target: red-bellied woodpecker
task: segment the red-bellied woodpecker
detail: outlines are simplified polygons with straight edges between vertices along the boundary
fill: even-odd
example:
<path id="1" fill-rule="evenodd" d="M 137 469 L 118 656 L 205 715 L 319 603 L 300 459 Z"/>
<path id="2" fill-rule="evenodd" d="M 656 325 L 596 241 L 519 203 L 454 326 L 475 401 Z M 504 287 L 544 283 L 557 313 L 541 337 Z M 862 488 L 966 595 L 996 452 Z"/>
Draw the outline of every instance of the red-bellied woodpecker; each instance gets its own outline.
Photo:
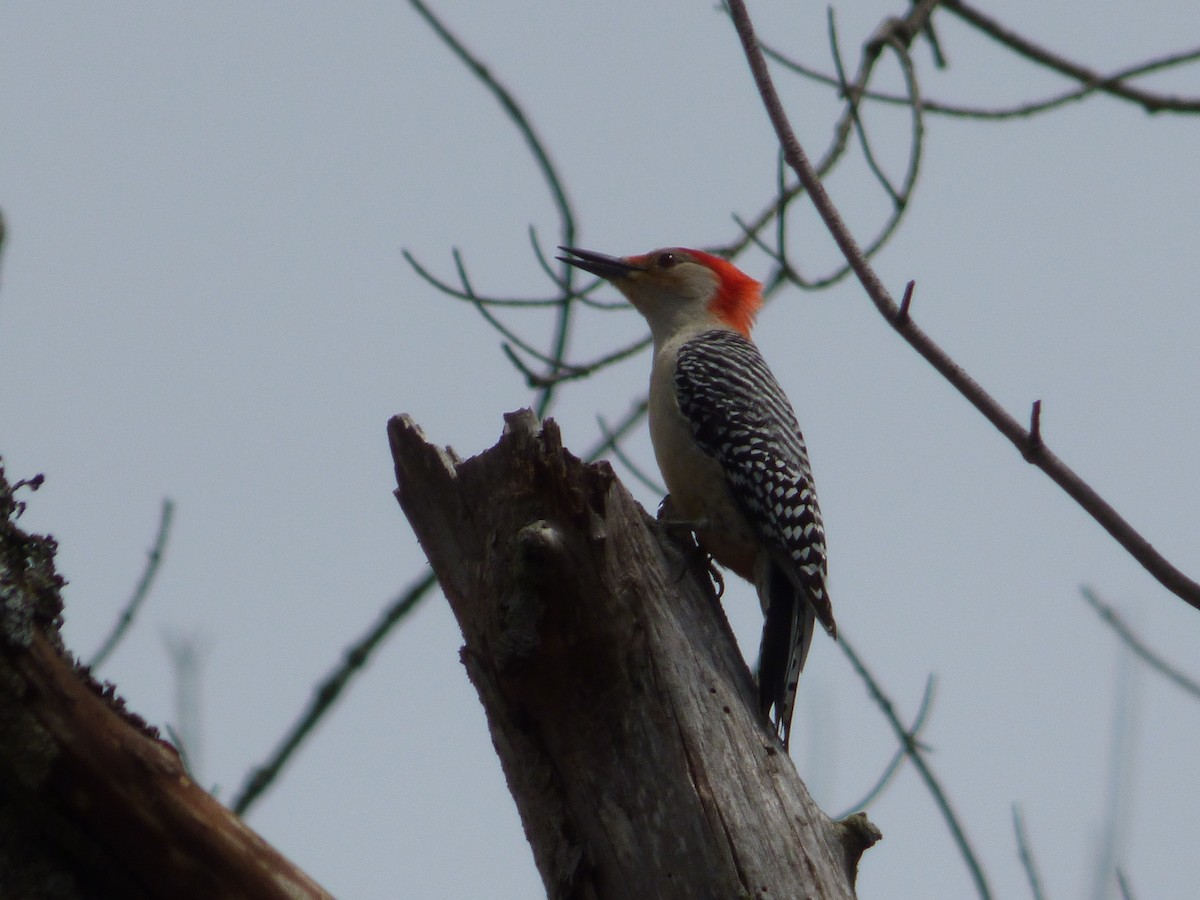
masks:
<path id="1" fill-rule="evenodd" d="M 759 669 L 759 703 L 787 747 L 798 680 L 810 646 L 816 618 L 836 638 L 836 628 L 827 591 L 825 538 L 806 448 L 792 407 L 748 334 L 762 301 L 759 284 L 728 262 L 710 254 L 683 248 L 660 249 L 644 255 L 617 258 L 564 246 L 561 260 L 613 283 L 647 320 L 654 343 L 649 396 L 649 427 L 656 458 L 675 511 L 694 529 L 701 547 L 718 562 L 755 584 L 764 613 Z"/>

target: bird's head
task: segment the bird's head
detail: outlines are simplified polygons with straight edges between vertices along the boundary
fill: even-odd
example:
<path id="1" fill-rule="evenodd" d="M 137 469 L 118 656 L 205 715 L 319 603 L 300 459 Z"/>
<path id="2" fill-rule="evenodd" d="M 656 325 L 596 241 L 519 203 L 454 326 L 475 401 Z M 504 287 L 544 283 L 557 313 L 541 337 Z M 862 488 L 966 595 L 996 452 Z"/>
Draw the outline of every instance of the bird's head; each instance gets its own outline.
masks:
<path id="1" fill-rule="evenodd" d="M 756 315 L 762 303 L 760 284 L 720 257 L 687 248 L 662 248 L 646 254 L 619 258 L 576 248 L 560 247 L 566 255 L 557 257 L 562 261 L 602 278 L 613 284 L 648 321 L 656 344 L 677 333 L 715 327 L 730 328 L 748 337 Z"/>

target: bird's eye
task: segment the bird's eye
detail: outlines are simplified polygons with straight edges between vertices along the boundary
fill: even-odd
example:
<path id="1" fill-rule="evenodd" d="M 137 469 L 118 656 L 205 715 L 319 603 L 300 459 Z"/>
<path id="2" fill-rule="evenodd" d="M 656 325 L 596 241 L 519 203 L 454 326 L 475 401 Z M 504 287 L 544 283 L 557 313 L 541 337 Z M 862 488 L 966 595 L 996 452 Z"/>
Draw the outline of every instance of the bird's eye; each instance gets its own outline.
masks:
<path id="1" fill-rule="evenodd" d="M 662 252 L 657 258 L 656 262 L 658 267 L 664 269 L 674 267 L 679 261 L 678 256 L 671 252 Z"/>

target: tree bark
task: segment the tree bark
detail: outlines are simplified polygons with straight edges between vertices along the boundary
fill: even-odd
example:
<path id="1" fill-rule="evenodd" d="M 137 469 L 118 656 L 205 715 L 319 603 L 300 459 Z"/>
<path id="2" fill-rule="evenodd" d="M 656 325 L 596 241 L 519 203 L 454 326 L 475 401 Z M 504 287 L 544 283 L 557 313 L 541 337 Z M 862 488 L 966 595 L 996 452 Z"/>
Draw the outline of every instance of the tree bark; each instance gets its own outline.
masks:
<path id="1" fill-rule="evenodd" d="M 461 658 L 486 710 L 493 739 L 548 893 L 551 898 L 853 898 L 858 858 L 880 835 L 862 814 L 837 823 L 818 809 L 757 706 L 756 693 L 698 551 L 670 535 L 633 500 L 606 463 L 586 465 L 563 449 L 558 427 L 525 411 L 507 415 L 505 432 L 496 447 L 466 462 L 430 444 L 408 416 L 393 418 L 388 427 L 401 501 L 465 635 Z"/>
<path id="2" fill-rule="evenodd" d="M 156 731 L 126 709 L 111 685 L 98 683 L 63 648 L 58 632 L 62 615 L 61 580 L 53 568 L 55 544 L 52 538 L 26 534 L 14 524 L 21 509 L 0 469 L 0 898 L 197 898 L 326 898 L 330 896 L 189 778 L 175 749 L 158 738 Z"/>

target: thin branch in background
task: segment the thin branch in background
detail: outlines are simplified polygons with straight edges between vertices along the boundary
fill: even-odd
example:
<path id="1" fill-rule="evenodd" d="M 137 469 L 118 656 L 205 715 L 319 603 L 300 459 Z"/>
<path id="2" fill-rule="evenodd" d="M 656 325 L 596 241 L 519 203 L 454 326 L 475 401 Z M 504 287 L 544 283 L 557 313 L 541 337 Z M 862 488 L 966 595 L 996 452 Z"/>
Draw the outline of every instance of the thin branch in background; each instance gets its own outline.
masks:
<path id="1" fill-rule="evenodd" d="M 488 305 L 504 305 L 511 302 L 483 299 L 473 288 L 460 252 L 454 247 L 452 254 L 461 285 L 460 289 L 450 288 L 447 292 L 474 304 L 481 317 L 510 343 L 502 345 L 502 351 L 531 387 L 541 390 L 571 380 L 583 378 L 636 354 L 651 344 L 648 336 L 585 364 L 571 364 L 562 359 L 549 356 L 533 346 L 502 322 L 488 309 Z M 514 346 L 547 367 L 548 374 L 536 372 L 517 356 Z M 545 305 L 538 301 L 524 301 L 525 305 Z M 423 272 L 405 251 L 406 256 L 419 272 Z M 440 288 L 444 284 L 428 277 Z"/>
<path id="2" fill-rule="evenodd" d="M 894 36 L 893 31 L 907 35 L 909 28 L 893 24 L 890 28 L 881 26 L 876 37 L 866 45 L 859 73 L 853 84 L 846 84 L 836 45 L 832 51 L 841 74 L 840 89 L 847 98 L 847 109 L 842 120 L 859 126 L 868 163 L 892 200 L 892 211 L 875 237 L 860 251 L 865 259 L 870 259 L 881 250 L 899 227 L 920 173 L 925 133 L 919 85 L 906 45 Z M 866 139 L 866 132 L 856 114 L 856 98 L 865 87 L 884 48 L 896 53 L 907 88 L 912 119 L 909 158 L 902 186 L 897 190 L 875 162 Z M 804 278 L 788 260 L 786 248 L 768 249 L 743 225 L 747 235 L 767 253 L 780 268 L 776 277 L 785 279 L 805 290 L 821 290 L 842 281 L 855 270 L 848 260 L 823 277 L 815 279 Z M 779 216 L 786 215 L 786 205 L 779 201 Z M 911 27 L 920 27 L 918 18 Z M 831 31 L 831 40 L 837 39 Z"/>
<path id="3" fill-rule="evenodd" d="M 603 311 L 621 310 L 625 311 L 631 308 L 625 300 L 613 301 L 602 301 L 593 299 L 588 295 L 598 287 L 608 285 L 604 279 L 595 278 L 589 286 L 581 290 L 576 290 L 550 265 L 550 259 L 543 251 L 535 227 L 531 225 L 529 229 L 530 242 L 536 259 L 543 272 L 564 294 L 559 303 L 566 299 L 564 295 L 569 294 L 578 302 L 586 306 Z M 579 271 L 568 266 L 565 271 L 569 273 Z"/>
<path id="4" fill-rule="evenodd" d="M 503 348 L 506 355 L 526 378 L 528 384 L 539 392 L 533 404 L 539 419 L 547 414 L 553 398 L 553 391 L 562 381 L 584 377 L 641 349 L 641 344 L 630 345 L 584 367 L 571 366 L 565 361 L 573 304 L 579 298 L 573 287 L 574 268 L 564 264 L 563 275 L 551 279 L 564 290 L 563 297 L 548 301 L 522 301 L 481 297 L 471 288 L 459 253 L 455 249 L 454 258 L 463 287 L 459 291 L 431 275 L 408 251 L 404 251 L 405 258 L 418 274 L 428 282 L 449 295 L 472 302 L 490 325 L 505 337 L 511 346 Z M 562 182 L 542 142 L 514 97 L 432 12 L 421 0 L 409 1 L 439 37 L 495 97 L 524 138 L 549 188 L 559 212 L 561 231 L 560 245 L 574 245 L 576 230 L 574 217 Z M 488 305 L 535 306 L 554 306 L 558 312 L 550 352 L 543 353 L 533 348 L 486 310 Z M 512 347 L 517 347 L 547 368 L 539 375 L 517 358 Z M 535 254 L 544 268 L 547 263 L 532 233 L 535 245 Z M 588 303 L 602 308 L 614 308 L 607 305 Z"/>
<path id="5" fill-rule="evenodd" d="M 540 388 L 547 377 L 535 371 L 524 363 L 509 343 L 503 343 L 501 347 L 502 352 L 512 365 L 525 379 L 530 388 Z M 559 376 L 560 379 L 570 378 L 574 373 L 569 373 L 564 376 Z"/>
<path id="6" fill-rule="evenodd" d="M 638 425 L 648 412 L 648 400 L 644 395 L 633 407 L 619 424 L 584 456 L 589 461 L 594 461 L 614 448 L 632 429 Z"/>
<path id="7" fill-rule="evenodd" d="M 863 810 L 878 798 L 894 780 L 904 760 L 908 758 L 908 753 L 903 743 L 897 750 L 879 778 L 860 801 L 846 808 L 846 810 L 833 818 L 840 820 L 855 812 Z M 935 694 L 936 680 L 932 673 L 927 680 L 920 707 L 912 725 L 906 731 L 907 739 L 921 746 L 918 740 L 920 732 L 928 720 Z"/>
<path id="8" fill-rule="evenodd" d="M 560 373 L 554 376 L 541 375 L 528 368 L 507 345 L 502 346 L 502 350 L 513 365 L 525 376 L 530 387 L 538 388 L 567 381 L 588 377 L 603 369 L 635 355 L 651 345 L 651 339 L 649 335 L 642 338 L 588 363 L 567 365 Z"/>
<path id="9" fill-rule="evenodd" d="M 880 250 L 898 226 L 902 210 L 915 184 L 922 156 L 925 104 L 921 98 L 914 68 L 907 52 L 908 43 L 896 36 L 924 32 L 935 0 L 920 0 L 904 19 L 888 19 L 877 29 L 875 38 L 864 46 L 857 75 L 852 83 L 846 84 L 844 78 L 818 77 L 837 89 L 846 99 L 845 107 L 834 127 L 831 141 L 815 167 L 820 178 L 825 178 L 844 157 L 856 116 L 855 102 L 858 97 L 875 96 L 867 87 L 884 48 L 889 47 L 899 54 L 907 89 L 906 96 L 896 99 L 911 109 L 914 123 L 912 145 L 904 189 L 899 192 L 902 207 L 894 212 L 866 251 L 868 257 Z M 803 182 L 778 188 L 776 198 L 750 221 L 734 216 L 742 232 L 735 240 L 714 252 L 732 259 L 737 257 L 752 242 L 766 249 L 758 235 L 770 222 L 785 217 L 788 205 L 805 193 Z M 848 265 L 842 266 L 822 278 L 810 281 L 802 276 L 786 259 L 787 254 L 782 248 L 773 252 L 767 250 L 784 271 L 773 276 L 776 280 L 784 274 L 790 282 L 807 290 L 819 290 L 840 282 L 852 271 Z M 779 53 L 764 49 L 784 65 L 808 72 Z"/>
<path id="10" fill-rule="evenodd" d="M 1200 682 L 1166 661 L 1162 656 L 1152 649 L 1129 627 L 1111 605 L 1105 602 L 1090 587 L 1084 586 L 1080 589 L 1085 600 L 1100 617 L 1135 654 L 1153 669 L 1161 674 L 1195 699 L 1200 700 Z"/>
<path id="11" fill-rule="evenodd" d="M 597 416 L 597 422 L 601 432 L 615 456 L 637 480 L 653 492 L 661 495 L 667 493 L 666 488 L 650 476 L 625 453 L 620 443 L 620 439 L 616 437 L 602 416 Z"/>
<path id="12" fill-rule="evenodd" d="M 206 641 L 195 635 L 177 635 L 168 633 L 164 635 L 164 643 L 170 657 L 175 690 L 175 727 L 169 731 L 184 761 L 184 765 L 195 780 L 201 780 L 203 756 L 202 691 L 201 667 L 207 652 Z"/>
<path id="13" fill-rule="evenodd" d="M 996 121 L 1034 116 L 1086 98 L 1100 91 L 1100 85 L 1117 83 L 1135 77 L 1191 63 L 1200 60 L 1200 48 L 1194 48 L 1132 65 L 1101 77 L 1097 81 L 1085 82 L 1079 87 L 1039 100 L 997 108 L 970 107 L 926 99 L 921 100 L 921 108 L 924 113 L 949 117 Z M 839 79 L 792 59 L 773 47 L 763 44 L 762 50 L 771 60 L 805 78 L 835 88 L 839 88 Z M 857 92 L 861 99 L 884 104 L 909 106 L 910 97 L 863 88 Z"/>
<path id="14" fill-rule="evenodd" d="M 1096 90 L 1136 103 L 1149 112 L 1165 111 L 1195 113 L 1200 111 L 1200 99 L 1158 94 L 1131 86 L 1119 80 L 1114 80 L 1066 58 L 1023 37 L 981 11 L 959 0 L 943 0 L 940 5 L 997 42 L 1032 61 L 1089 86 L 1094 85 Z"/>
<path id="15" fill-rule="evenodd" d="M 1115 688 L 1112 694 L 1113 713 L 1110 734 L 1108 767 L 1103 814 L 1096 844 L 1093 864 L 1091 896 L 1097 900 L 1106 900 L 1111 896 L 1112 878 L 1119 863 L 1126 855 L 1128 841 L 1130 812 L 1134 797 L 1133 784 L 1136 767 L 1136 750 L 1139 738 L 1141 670 L 1128 646 L 1119 646 Z"/>
<path id="16" fill-rule="evenodd" d="M 454 252 L 455 265 L 462 285 L 461 291 L 435 277 L 406 250 L 402 254 L 419 276 L 447 295 L 471 302 L 490 324 L 506 337 L 512 345 L 504 348 L 510 359 L 519 363 L 512 346 L 517 346 L 548 366 L 535 403 L 537 416 L 545 417 L 561 374 L 573 368 L 564 363 L 573 302 L 579 299 L 573 286 L 574 268 L 564 264 L 564 276 L 551 279 L 564 291 L 563 297 L 540 301 L 480 297 L 474 292 L 458 251 Z M 240 795 L 234 800 L 233 809 L 243 815 L 277 778 L 297 748 L 328 711 L 379 642 L 404 618 L 437 583 L 430 573 L 418 579 L 394 601 L 376 626 L 346 653 L 344 662 L 316 688 L 312 699 L 269 760 L 248 775 Z M 560 245 L 575 245 L 576 231 L 574 216 L 564 187 L 540 139 L 513 96 L 420 0 L 409 1 L 440 39 L 493 94 L 526 141 L 549 188 L 560 214 Z M 553 306 L 559 310 L 550 354 L 542 354 L 520 339 L 488 312 L 487 306 Z M 592 364 L 592 370 L 637 352 L 646 342 L 629 346 Z M 616 431 L 623 434 L 646 414 L 644 403 L 641 411 L 635 409 Z M 538 260 L 546 265 L 534 232 L 530 231 Z M 604 304 L 587 300 L 587 304 L 606 309 Z"/>
<path id="17" fill-rule="evenodd" d="M 776 176 L 776 201 L 751 225 L 735 212 L 731 216 L 742 232 L 741 238 L 725 248 L 714 248 L 710 252 L 732 259 L 750 245 L 756 246 L 775 262 L 777 269 L 762 280 L 764 304 L 774 293 L 782 282 L 803 283 L 804 278 L 794 267 L 789 257 L 787 236 L 788 220 L 788 205 L 802 193 L 793 190 L 787 185 L 788 168 L 781 153 L 777 153 Z M 775 248 L 770 247 L 759 234 L 773 219 L 775 226 Z"/>
<path id="18" fill-rule="evenodd" d="M 148 555 L 147 563 L 133 592 L 114 625 L 112 630 L 88 663 L 91 668 L 98 669 L 112 653 L 128 631 L 137 613 L 147 596 L 161 566 L 173 517 L 174 503 L 168 498 L 163 499 L 157 533 Z"/>
<path id="19" fill-rule="evenodd" d="M 648 337 L 627 345 L 588 363 L 576 364 L 548 355 L 527 342 L 490 311 L 489 307 L 521 307 L 532 308 L 558 306 L 572 299 L 591 307 L 607 311 L 629 308 L 627 303 L 595 301 L 578 293 L 550 299 L 528 299 L 489 297 L 478 294 L 471 283 L 460 251 L 453 247 L 452 254 L 461 287 L 455 287 L 432 274 L 405 249 L 401 253 L 420 277 L 441 292 L 474 305 L 483 319 L 509 343 L 502 346 L 502 351 L 531 387 L 540 390 L 556 386 L 562 382 L 584 378 L 639 352 L 651 342 Z M 514 346 L 545 366 L 547 372 L 537 372 L 517 356 Z M 561 283 L 558 276 L 547 269 L 544 256 L 538 247 L 535 254 L 550 277 L 565 290 L 570 286 Z M 598 281 L 584 291 L 593 290 Z"/>
<path id="20" fill-rule="evenodd" d="M 922 99 L 912 83 L 905 95 L 894 95 L 870 90 L 867 86 L 880 50 L 886 45 L 905 52 L 901 59 L 906 79 L 915 81 L 911 60 L 907 58 L 907 48 L 913 34 L 928 31 L 930 13 L 937 4 L 931 0 L 917 4 L 905 19 L 886 21 L 877 31 L 877 35 L 865 48 L 859 74 L 853 83 L 846 85 L 844 72 L 837 77 L 824 74 L 794 61 L 775 49 L 762 45 L 762 51 L 775 61 L 797 73 L 835 88 L 844 96 L 855 101 L 862 99 L 907 106 L 916 114 L 933 113 L 978 118 L 1009 118 L 1028 115 L 1053 108 L 1097 91 L 1101 85 L 1191 62 L 1200 59 L 1200 49 L 1169 55 L 1132 66 L 1108 76 L 1103 76 L 1086 83 L 1080 88 L 1049 99 L 1004 110 L 988 110 L 955 106 Z M 726 255 L 736 257 L 771 219 L 781 216 L 789 203 L 804 192 L 804 185 L 799 181 L 779 194 L 774 202 L 748 223 L 738 219 L 743 235 L 723 249 Z M 849 102 L 835 130 L 834 140 L 815 169 L 823 179 L 844 153 L 846 140 L 857 115 L 856 103 Z M 842 268 L 813 284 L 798 276 L 790 280 L 806 289 L 819 289 L 841 280 L 850 272 L 847 268 Z M 868 258 L 886 241 L 891 229 L 872 242 L 865 254 Z"/>
<path id="21" fill-rule="evenodd" d="M 1200 610 L 1200 585 L 1176 568 L 1084 480 L 1042 444 L 1032 447 L 1029 432 L 908 317 L 901 320 L 896 302 L 876 274 L 829 197 L 791 127 L 760 48 L 744 0 L 728 0 L 731 14 L 762 101 L 786 156 L 833 237 L 873 303 L 885 320 L 1008 439 L 1029 462 L 1042 470 L 1102 526 L 1165 587 L 1194 607 Z"/>
<path id="22" fill-rule="evenodd" d="M 901 721 L 890 698 L 884 693 L 877 679 L 869 672 L 853 647 L 847 640 L 844 631 L 840 630 L 837 643 L 865 684 L 872 698 L 883 713 L 905 753 L 912 761 L 943 817 L 975 884 L 980 900 L 989 900 L 992 895 L 980 862 L 951 806 L 946 794 L 925 758 L 925 752 Z M 736 4 L 740 0 L 731 0 Z"/>
<path id="23" fill-rule="evenodd" d="M 190 760 L 187 742 L 171 722 L 165 722 L 163 726 L 168 738 L 178 755 L 185 771 L 192 780 L 199 782 Z M 215 796 L 219 795 L 215 788 L 211 792 Z"/>
<path id="24" fill-rule="evenodd" d="M 799 273 L 792 264 L 789 253 L 788 226 L 789 222 L 788 209 L 789 203 L 786 198 L 789 194 L 787 180 L 789 169 L 780 151 L 776 156 L 776 191 L 780 201 L 776 221 L 775 237 L 776 243 L 776 254 L 780 270 L 778 278 L 800 279 Z"/>
<path id="25" fill-rule="evenodd" d="M 395 599 L 372 628 L 345 652 L 342 663 L 315 688 L 309 704 L 280 743 L 276 750 L 266 762 L 250 771 L 239 794 L 231 805 L 234 812 L 244 816 L 253 804 L 274 782 L 295 751 L 316 725 L 332 707 L 348 683 L 369 660 L 373 651 L 398 623 L 402 621 L 437 583 L 434 574 L 428 573 L 415 581 Z"/>
<path id="26" fill-rule="evenodd" d="M 737 214 L 733 216 L 735 222 L 742 230 L 748 241 L 771 259 L 775 266 L 775 271 L 764 280 L 764 299 L 769 290 L 778 288 L 782 283 L 791 283 L 806 287 L 810 282 L 795 269 L 787 253 L 787 245 L 781 241 L 781 236 L 786 236 L 786 211 L 781 208 L 780 215 L 776 218 L 777 226 L 776 240 L 780 243 L 775 247 L 768 245 L 757 233 L 752 226 L 746 223 Z"/>
<path id="27" fill-rule="evenodd" d="M 943 51 L 932 21 L 932 8 L 926 13 L 927 17 L 921 32 L 926 39 L 930 46 L 931 55 L 935 68 L 942 70 L 948 68 L 948 61 Z"/>
<path id="28" fill-rule="evenodd" d="M 525 341 L 493 315 L 485 304 L 479 299 L 470 282 L 465 265 L 457 248 L 452 248 L 452 255 L 461 284 L 461 294 L 467 299 L 474 303 L 477 311 L 491 327 L 513 344 L 532 357 L 544 363 L 552 373 L 560 373 L 567 368 L 563 361 L 545 354 Z"/>
<path id="29" fill-rule="evenodd" d="M 523 339 L 502 323 L 482 304 L 478 304 L 476 308 L 480 315 L 490 326 L 504 337 L 510 344 L 515 346 L 533 358 L 544 363 L 550 371 L 560 376 L 564 374 L 570 375 L 575 372 L 574 368 L 541 352 Z M 524 367 L 520 367 L 523 373 L 528 372 L 531 377 L 549 380 L 553 380 L 553 375 L 545 375 L 535 376 L 531 371 Z"/>
<path id="30" fill-rule="evenodd" d="M 1014 830 L 1018 847 L 1019 857 L 1027 878 L 1033 900 L 1045 900 L 1045 895 L 1043 890 L 1040 876 L 1032 852 L 1019 806 L 1014 805 L 1012 810 Z"/>
<path id="31" fill-rule="evenodd" d="M 562 297 L 544 298 L 510 298 L 488 297 L 467 293 L 434 275 L 416 259 L 414 255 L 406 249 L 402 249 L 401 254 L 419 277 L 445 295 L 474 304 L 501 307 L 521 307 L 532 308 L 557 306 L 563 302 Z"/>
<path id="32" fill-rule="evenodd" d="M 896 208 L 903 205 L 902 198 L 881 168 L 876 160 L 859 111 L 859 95 L 851 89 L 847 81 L 838 40 L 834 10 L 831 5 L 827 10 L 827 20 L 828 38 L 837 76 L 839 90 L 846 99 L 849 106 L 854 127 L 868 167 L 890 198 Z M 913 102 L 914 108 L 920 104 Z"/>
<path id="33" fill-rule="evenodd" d="M 434 31 L 438 37 L 494 96 L 524 138 L 550 191 L 558 211 L 560 222 L 560 245 L 575 246 L 576 231 L 575 219 L 562 182 L 542 142 L 535 132 L 531 123 L 511 93 L 493 77 L 487 68 L 448 29 L 421 0 L 408 0 Z M 549 375 L 553 375 L 561 366 L 566 353 L 573 308 L 572 299 L 574 292 L 570 290 L 559 307 L 549 356 L 558 363 L 549 367 Z M 555 384 L 549 384 L 540 390 L 534 410 L 540 419 L 546 415 L 552 402 Z M 570 267 L 566 265 L 562 282 L 569 287 L 573 283 Z"/>
<path id="34" fill-rule="evenodd" d="M 848 97 L 863 96 L 879 58 L 879 47 L 868 44 L 864 50 L 854 82 L 845 89 L 846 102 L 842 113 L 834 125 L 830 142 L 815 168 L 822 178 L 827 176 L 845 156 L 853 126 L 853 112 Z M 788 205 L 802 195 L 805 190 L 803 183 L 799 182 L 778 190 L 776 198 L 747 224 L 736 218 L 742 231 L 741 235 L 723 248 L 713 252 L 731 259 L 736 258 L 771 221 L 785 214 Z M 792 282 L 808 289 L 819 289 L 841 280 L 848 272 L 844 269 L 811 285 L 798 277 Z M 919 98 L 907 100 L 914 105 L 914 113 L 920 112 Z M 921 15 L 915 8 L 910 18 Z M 838 84 L 836 79 L 829 79 L 835 88 Z M 728 6 L 722 8 L 728 13 Z"/>
<path id="35" fill-rule="evenodd" d="M 1119 866 L 1116 870 L 1115 875 L 1121 895 L 1122 900 L 1135 900 L 1135 896 L 1129 883 L 1122 869 Z"/>

